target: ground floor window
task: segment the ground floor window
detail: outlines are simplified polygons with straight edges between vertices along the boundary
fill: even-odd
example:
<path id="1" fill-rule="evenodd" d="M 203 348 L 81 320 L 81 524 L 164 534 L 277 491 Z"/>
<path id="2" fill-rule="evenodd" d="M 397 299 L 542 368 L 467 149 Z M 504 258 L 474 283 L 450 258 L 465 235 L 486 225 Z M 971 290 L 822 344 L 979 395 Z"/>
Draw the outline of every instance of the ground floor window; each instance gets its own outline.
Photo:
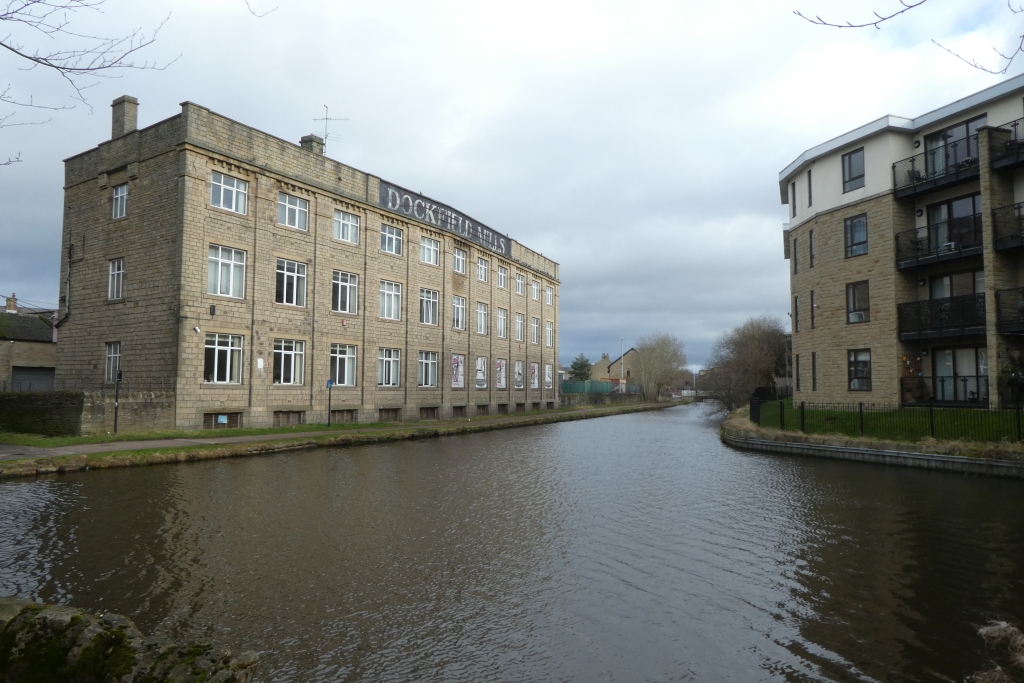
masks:
<path id="1" fill-rule="evenodd" d="M 210 383 L 240 383 L 241 369 L 242 335 L 207 333 L 205 338 L 204 381 Z"/>
<path id="2" fill-rule="evenodd" d="M 523 389 L 525 386 L 525 382 L 524 378 L 525 374 L 523 361 L 515 361 L 514 370 L 514 389 Z"/>
<path id="3" fill-rule="evenodd" d="M 336 386 L 355 386 L 356 380 L 356 346 L 344 344 L 331 344 L 331 379 Z"/>
<path id="4" fill-rule="evenodd" d="M 289 385 L 302 385 L 304 380 L 304 341 L 281 339 L 274 339 L 274 356 L 273 379 L 274 384 Z"/>
<path id="5" fill-rule="evenodd" d="M 848 351 L 848 388 L 852 391 L 867 391 L 871 390 L 871 353 L 870 349 L 857 349 Z"/>
<path id="6" fill-rule="evenodd" d="M 452 388 L 465 388 L 465 356 L 458 354 L 452 354 L 451 358 L 452 374 Z"/>
<path id="7" fill-rule="evenodd" d="M 539 389 L 539 367 L 537 363 L 530 363 L 530 385 L 532 389 Z"/>
<path id="8" fill-rule="evenodd" d="M 419 351 L 418 385 L 421 387 L 437 387 L 438 358 L 438 352 Z"/>
<path id="9" fill-rule="evenodd" d="M 553 366 L 549 364 L 545 364 L 545 389 L 553 389 Z"/>
<path id="10" fill-rule="evenodd" d="M 399 386 L 400 382 L 400 370 L 401 350 L 392 348 L 380 348 L 378 358 L 378 386 Z"/>
<path id="11" fill-rule="evenodd" d="M 476 372 L 475 379 L 475 385 L 477 389 L 483 389 L 487 388 L 487 373 L 488 357 L 478 357 L 476 360 L 476 364 L 475 368 Z"/>
<path id="12" fill-rule="evenodd" d="M 503 359 L 497 359 L 496 361 L 495 384 L 496 388 L 501 390 L 506 389 L 506 376 L 507 360 Z"/>

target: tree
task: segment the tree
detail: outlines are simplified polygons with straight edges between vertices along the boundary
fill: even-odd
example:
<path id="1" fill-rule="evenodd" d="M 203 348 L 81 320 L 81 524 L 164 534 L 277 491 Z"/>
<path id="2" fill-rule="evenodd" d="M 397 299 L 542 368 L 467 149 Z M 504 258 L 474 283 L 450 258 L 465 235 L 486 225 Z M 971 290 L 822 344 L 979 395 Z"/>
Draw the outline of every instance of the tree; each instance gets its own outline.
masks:
<path id="1" fill-rule="evenodd" d="M 862 28 L 873 27 L 881 30 L 881 24 L 893 19 L 925 4 L 929 0 L 919 0 L 915 1 L 899 0 L 900 8 L 886 15 L 873 10 L 874 20 L 865 21 L 856 23 L 847 21 L 841 23 L 824 20 L 820 16 L 808 17 L 798 10 L 793 11 L 796 15 L 815 25 L 825 26 L 837 28 Z M 966 58 L 933 39 L 933 43 L 950 54 L 973 67 L 991 74 L 1005 75 L 1016 57 L 1024 51 L 1024 34 L 1014 39 L 1016 43 L 1011 51 L 1004 52 L 993 46 L 994 51 L 1001 61 L 1001 68 L 990 68 L 983 65 L 973 58 Z M 1015 7 L 1007 0 L 1007 10 L 1014 15 L 1024 14 L 1024 6 Z"/>
<path id="2" fill-rule="evenodd" d="M 765 315 L 751 318 L 742 325 L 720 336 L 713 347 L 709 365 L 713 368 L 703 379 L 702 392 L 709 392 L 719 403 L 722 409 L 732 411 L 747 402 L 756 387 L 773 385 L 777 378 L 786 376 L 787 358 L 787 336 L 782 322 L 777 317 Z"/>
<path id="3" fill-rule="evenodd" d="M 580 381 L 590 380 L 592 368 L 592 364 L 584 354 L 580 353 L 573 361 L 569 370 L 569 376 L 571 380 Z"/>
<path id="4" fill-rule="evenodd" d="M 686 359 L 683 342 L 668 333 L 655 333 L 641 337 L 634 345 L 635 355 L 633 365 L 637 381 L 641 385 L 645 400 L 658 402 L 662 389 L 676 379 L 686 366 Z"/>

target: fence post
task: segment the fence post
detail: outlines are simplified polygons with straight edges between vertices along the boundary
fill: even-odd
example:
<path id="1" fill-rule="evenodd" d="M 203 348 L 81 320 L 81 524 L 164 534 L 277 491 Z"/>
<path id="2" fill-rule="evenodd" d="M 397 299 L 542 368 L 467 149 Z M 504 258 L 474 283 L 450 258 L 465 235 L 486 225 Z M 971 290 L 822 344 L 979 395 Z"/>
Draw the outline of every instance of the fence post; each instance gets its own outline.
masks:
<path id="1" fill-rule="evenodd" d="M 859 415 L 860 435 L 864 437 L 864 419 L 863 402 L 859 402 Z"/>
<path id="2" fill-rule="evenodd" d="M 780 420 L 780 429 L 784 431 L 785 429 L 785 409 L 784 400 L 779 400 Z"/>
<path id="3" fill-rule="evenodd" d="M 1022 405 L 1018 405 L 1015 410 L 1016 417 L 1016 421 L 1017 439 L 1018 442 L 1022 440 L 1022 428 L 1021 417 Z"/>
<path id="4" fill-rule="evenodd" d="M 930 432 L 930 436 L 934 438 L 935 434 L 934 409 L 934 404 L 929 404 L 929 414 Z"/>
<path id="5" fill-rule="evenodd" d="M 800 409 L 800 431 L 806 433 L 805 422 L 805 402 L 801 400 Z"/>

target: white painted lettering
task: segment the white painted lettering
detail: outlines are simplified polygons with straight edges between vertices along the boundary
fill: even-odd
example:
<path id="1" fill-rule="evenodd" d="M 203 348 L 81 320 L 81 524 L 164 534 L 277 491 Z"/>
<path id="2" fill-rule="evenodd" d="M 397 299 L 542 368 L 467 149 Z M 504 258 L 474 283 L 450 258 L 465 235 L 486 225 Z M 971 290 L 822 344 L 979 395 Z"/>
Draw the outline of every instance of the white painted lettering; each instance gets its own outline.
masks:
<path id="1" fill-rule="evenodd" d="M 413 204 L 413 213 L 416 218 L 423 219 L 424 202 L 418 198 Z"/>

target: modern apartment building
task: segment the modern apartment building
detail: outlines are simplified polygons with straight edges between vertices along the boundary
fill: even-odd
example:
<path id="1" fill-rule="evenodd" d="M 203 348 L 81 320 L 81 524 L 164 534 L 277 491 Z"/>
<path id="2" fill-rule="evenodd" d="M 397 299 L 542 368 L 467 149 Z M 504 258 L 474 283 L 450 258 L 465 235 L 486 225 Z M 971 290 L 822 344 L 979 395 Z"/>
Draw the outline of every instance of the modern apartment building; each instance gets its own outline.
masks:
<path id="1" fill-rule="evenodd" d="M 780 194 L 791 218 L 784 227 L 785 255 L 790 262 L 794 401 L 899 403 L 904 405 L 949 404 L 995 407 L 1019 401 L 1024 328 L 1024 76 L 1019 76 L 913 119 L 888 115 L 804 152 L 779 174 Z"/>
<path id="2" fill-rule="evenodd" d="M 87 392 L 83 430 L 110 429 L 115 385 L 121 389 L 121 428 L 201 428 L 326 422 L 329 406 L 333 421 L 358 421 L 438 419 L 554 407 L 559 389 L 553 374 L 558 355 L 558 264 L 453 208 L 323 156 L 323 140 L 310 134 L 294 145 L 186 101 L 177 115 L 138 131 L 136 99 L 126 96 L 114 101 L 112 139 L 66 160 L 61 302 L 56 387 Z"/>

